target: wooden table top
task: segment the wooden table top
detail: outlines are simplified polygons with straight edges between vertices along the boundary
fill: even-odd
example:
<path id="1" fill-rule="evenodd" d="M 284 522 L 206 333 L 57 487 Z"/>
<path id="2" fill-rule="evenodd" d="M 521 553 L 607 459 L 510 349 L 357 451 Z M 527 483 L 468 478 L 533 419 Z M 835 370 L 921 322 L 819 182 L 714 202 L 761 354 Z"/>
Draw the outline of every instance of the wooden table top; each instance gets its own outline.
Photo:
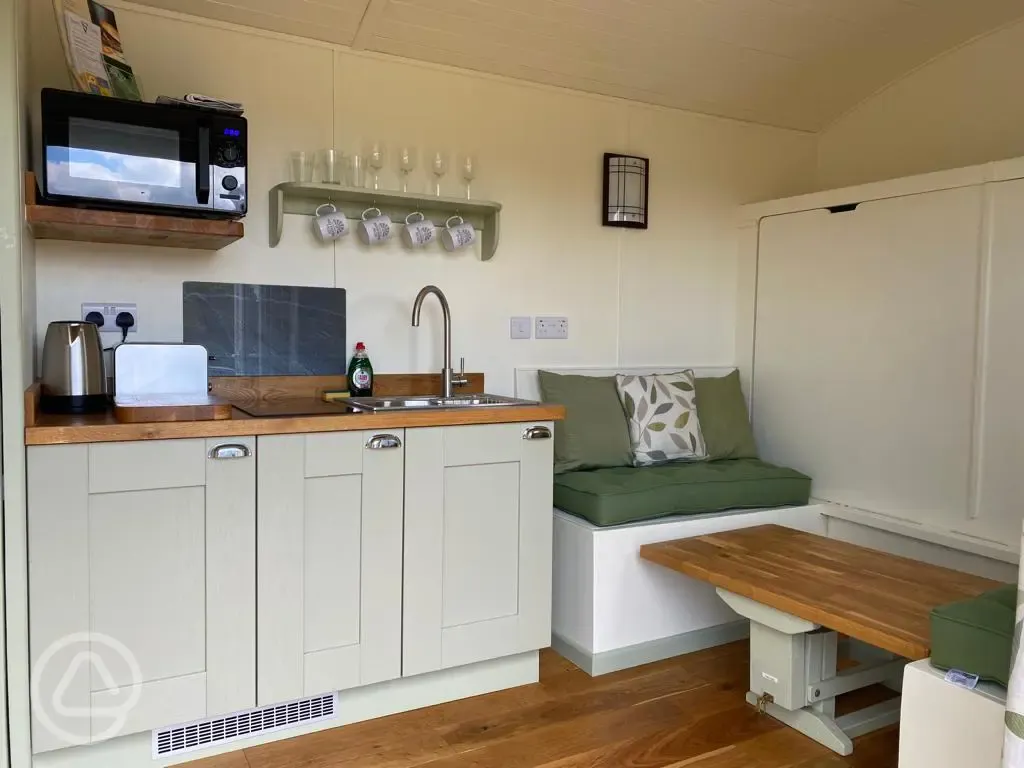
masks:
<path id="1" fill-rule="evenodd" d="M 935 607 L 977 595 L 1000 586 L 998 582 L 777 525 L 766 525 L 641 546 L 640 557 L 784 612 L 828 628 L 912 660 L 927 658 L 930 654 L 929 612 Z"/>

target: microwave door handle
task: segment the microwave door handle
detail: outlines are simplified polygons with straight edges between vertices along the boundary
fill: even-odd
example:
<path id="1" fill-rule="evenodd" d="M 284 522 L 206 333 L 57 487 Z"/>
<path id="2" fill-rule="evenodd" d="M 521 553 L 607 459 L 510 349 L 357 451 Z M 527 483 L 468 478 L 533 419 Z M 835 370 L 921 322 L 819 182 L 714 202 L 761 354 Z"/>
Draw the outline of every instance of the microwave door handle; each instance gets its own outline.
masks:
<path id="1" fill-rule="evenodd" d="M 196 195 L 197 203 L 201 205 L 208 205 L 210 194 L 210 128 L 204 124 L 198 127 L 198 152 L 196 170 Z"/>

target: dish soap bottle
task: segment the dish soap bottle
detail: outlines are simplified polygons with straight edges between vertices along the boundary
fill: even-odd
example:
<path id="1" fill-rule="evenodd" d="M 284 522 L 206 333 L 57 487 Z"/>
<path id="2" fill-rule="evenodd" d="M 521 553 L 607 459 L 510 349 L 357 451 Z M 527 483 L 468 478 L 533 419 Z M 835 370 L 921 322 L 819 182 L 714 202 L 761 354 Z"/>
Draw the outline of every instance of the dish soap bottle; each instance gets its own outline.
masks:
<path id="1" fill-rule="evenodd" d="M 355 397 L 372 397 L 373 381 L 373 371 L 371 363 L 366 353 L 364 342 L 357 342 L 355 349 L 355 353 L 349 365 L 347 377 L 350 396 Z"/>

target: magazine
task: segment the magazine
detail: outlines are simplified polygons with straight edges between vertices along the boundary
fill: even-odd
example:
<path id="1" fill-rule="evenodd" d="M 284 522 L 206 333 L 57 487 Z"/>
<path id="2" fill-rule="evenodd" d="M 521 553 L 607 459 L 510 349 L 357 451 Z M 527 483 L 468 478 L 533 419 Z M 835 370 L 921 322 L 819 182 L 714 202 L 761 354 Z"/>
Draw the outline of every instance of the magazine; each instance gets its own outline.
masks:
<path id="1" fill-rule="evenodd" d="M 142 101 L 141 87 L 126 59 L 113 11 L 94 0 L 53 0 L 58 25 L 69 69 L 76 88 L 84 92 Z"/>

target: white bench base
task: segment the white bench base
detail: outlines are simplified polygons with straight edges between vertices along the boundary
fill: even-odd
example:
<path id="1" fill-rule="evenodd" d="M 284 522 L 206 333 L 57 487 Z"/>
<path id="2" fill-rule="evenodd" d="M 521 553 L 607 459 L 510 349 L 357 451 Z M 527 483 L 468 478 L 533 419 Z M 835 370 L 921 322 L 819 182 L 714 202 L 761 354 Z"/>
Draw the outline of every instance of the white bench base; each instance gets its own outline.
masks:
<path id="1" fill-rule="evenodd" d="M 942 671 L 933 668 L 927 659 L 909 664 L 904 673 L 899 744 L 899 768 L 1001 768 L 1006 692 L 1001 686 L 981 682 L 975 690 L 968 690 L 946 682 Z"/>
<path id="2" fill-rule="evenodd" d="M 824 505 L 813 505 L 763 510 L 741 510 L 693 516 L 678 516 L 602 529 L 556 508 L 554 512 L 553 648 L 590 674 L 598 675 L 742 639 L 748 635 L 748 624 L 720 599 L 710 584 L 689 578 L 638 558 L 640 545 L 772 523 L 825 535 Z"/>

